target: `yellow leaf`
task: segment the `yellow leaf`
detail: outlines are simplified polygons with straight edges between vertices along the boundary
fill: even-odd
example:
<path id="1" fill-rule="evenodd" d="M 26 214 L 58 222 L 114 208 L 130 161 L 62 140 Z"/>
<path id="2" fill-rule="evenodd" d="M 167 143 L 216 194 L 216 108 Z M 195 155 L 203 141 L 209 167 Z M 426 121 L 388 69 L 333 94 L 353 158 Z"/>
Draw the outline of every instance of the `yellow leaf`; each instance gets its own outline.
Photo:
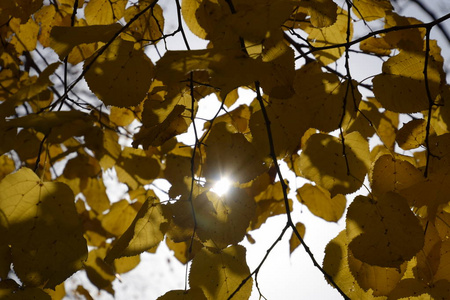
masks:
<path id="1" fill-rule="evenodd" d="M 446 299 L 448 297 L 448 293 L 450 289 L 450 283 L 446 280 L 439 280 L 430 284 L 428 284 L 418 279 L 412 278 L 401 280 L 395 289 L 390 293 L 389 298 L 395 299 L 408 300 Z"/>
<path id="2" fill-rule="evenodd" d="M 101 224 L 104 229 L 115 236 L 118 237 L 123 234 L 126 230 L 132 223 L 141 205 L 131 204 L 125 200 L 120 200 L 119 202 L 113 203 L 109 211 L 101 220 Z"/>
<path id="3" fill-rule="evenodd" d="M 182 133 L 186 132 L 188 128 L 188 124 L 184 115 L 183 114 L 186 108 L 184 105 L 175 105 L 172 110 L 169 110 L 166 118 L 162 122 L 150 127 L 146 127 L 147 120 L 143 120 L 144 124 L 141 128 L 139 132 L 134 136 L 133 146 L 136 147 L 141 144 L 145 150 L 146 149 L 151 146 L 155 147 L 160 146 L 170 139 Z M 146 112 L 145 108 L 143 114 Z M 145 103 L 149 102 L 147 100 Z"/>
<path id="4" fill-rule="evenodd" d="M 301 138 L 309 127 L 308 122 L 310 118 L 301 101 L 299 101 L 298 96 L 295 95 L 288 99 L 275 99 L 271 98 L 269 103 L 266 107 L 266 111 L 270 121 L 271 128 L 276 156 L 282 158 L 297 151 L 300 145 Z M 269 156 L 269 148 L 266 124 L 263 114 L 258 105 L 251 116 L 250 123 L 250 128 L 253 139 L 252 143 L 256 149 L 261 149 L 260 155 Z M 265 97 L 263 100 L 268 101 Z"/>
<path id="5" fill-rule="evenodd" d="M 424 179 L 423 174 L 409 162 L 395 158 L 390 155 L 381 155 L 375 162 L 369 175 L 369 178 L 371 182 L 372 192 L 376 195 L 381 195 L 389 191 L 396 192 L 414 185 L 425 180 Z"/>
<path id="6" fill-rule="evenodd" d="M 5 101 L 0 104 L 0 116 L 7 117 L 15 113 L 15 107 L 23 104 L 24 101 L 30 100 L 46 90 L 48 87 L 53 85 L 49 77 L 55 72 L 58 67 L 59 67 L 60 63 L 54 63 L 49 65 L 46 69 L 42 71 L 40 75 L 37 79 L 27 83 L 23 84 L 20 88 L 14 95 L 10 97 Z"/>
<path id="7" fill-rule="evenodd" d="M 406 263 L 399 268 L 389 268 L 374 266 L 370 265 L 359 260 L 355 258 L 350 251 L 347 258 L 350 270 L 353 275 L 357 281 L 360 287 L 367 291 L 367 290 L 371 289 L 374 296 L 387 296 L 396 286 L 402 277 L 405 271 L 406 267 Z"/>
<path id="8" fill-rule="evenodd" d="M 224 248 L 231 244 L 236 244 L 242 240 L 245 235 L 250 222 L 255 214 L 255 201 L 247 195 L 242 189 L 235 188 L 231 188 L 226 194 L 221 197 L 212 192 L 201 193 L 193 202 L 197 224 L 197 235 L 208 247 Z"/>
<path id="9" fill-rule="evenodd" d="M 308 63 L 299 70 L 296 71 L 296 76 L 294 82 L 294 88 L 304 110 L 308 112 L 308 116 L 309 126 L 322 131 L 330 132 L 336 129 L 341 125 L 345 125 L 352 119 L 356 117 L 356 109 L 355 105 L 358 106 L 361 99 L 361 96 L 357 90 L 354 91 L 355 98 L 353 100 L 350 92 L 346 100 L 345 116 L 342 121 L 343 107 L 345 99 L 347 82 L 345 81 L 341 83 L 340 79 L 334 74 L 322 72 L 320 65 L 317 63 Z M 356 86 L 356 82 L 353 82 L 353 86 Z"/>
<path id="10" fill-rule="evenodd" d="M 125 40 L 131 38 L 132 41 L 141 42 L 145 45 L 155 41 L 160 38 L 164 32 L 164 22 L 163 11 L 160 6 L 156 4 L 153 8 L 148 10 L 136 20 L 134 21 L 128 29 L 129 35 L 124 36 Z M 147 0 L 140 0 L 137 5 L 133 5 L 126 9 L 124 16 L 125 21 L 128 22 L 139 13 L 154 1 Z"/>
<path id="11" fill-rule="evenodd" d="M 293 231 L 289 241 L 290 249 L 290 254 L 301 244 L 300 241 Z M 303 239 L 304 239 L 305 233 L 305 229 L 306 231 L 305 225 L 299 222 L 295 225 L 295 227 L 299 233 L 302 238 Z"/>
<path id="12" fill-rule="evenodd" d="M 116 132 L 112 130 L 103 130 L 98 127 L 94 127 L 86 133 L 85 138 L 85 142 L 87 147 L 93 151 L 99 163 L 103 169 L 108 169 L 114 166 L 121 153 L 121 147 L 118 143 L 118 136 Z"/>
<path id="13" fill-rule="evenodd" d="M 141 253 L 159 244 L 163 239 L 168 225 L 167 220 L 163 215 L 161 205 L 159 202 L 152 199 L 147 199 L 142 206 L 131 225 L 125 232 L 113 245 L 104 259 L 107 263 L 111 263 L 114 259 L 126 256 L 133 256 Z"/>
<path id="14" fill-rule="evenodd" d="M 349 248 L 355 257 L 363 262 L 373 265 L 383 267 L 398 267 L 403 263 L 413 257 L 424 246 L 424 236 L 422 227 L 416 217 L 412 212 L 405 199 L 397 194 L 393 193 L 386 193 L 376 201 L 364 196 L 359 196 L 353 201 L 348 210 L 346 223 L 347 223 L 346 231 L 350 241 Z"/>
<path id="15" fill-rule="evenodd" d="M 93 58 L 87 59 L 84 65 L 84 70 L 89 67 L 89 71 L 86 73 L 85 78 L 90 88 L 96 95 L 101 100 L 107 105 L 112 105 L 122 107 L 136 106 L 143 100 L 149 89 L 153 76 L 153 65 L 142 49 L 138 50 L 134 49 L 134 43 L 122 40 L 118 38 L 91 64 Z"/>
<path id="16" fill-rule="evenodd" d="M 304 184 L 301 188 L 297 190 L 297 198 L 301 203 L 306 205 L 311 212 L 315 215 L 327 221 L 332 222 L 337 222 L 342 216 L 345 210 L 346 206 L 346 199 L 344 195 L 338 194 L 331 198 L 329 191 L 318 186 L 314 186 L 310 184 Z"/>
<path id="17" fill-rule="evenodd" d="M 429 109 L 429 103 L 425 86 L 424 77 L 423 73 L 425 60 L 424 53 L 420 52 L 414 52 L 402 51 L 397 55 L 390 58 L 383 63 L 382 74 L 377 75 L 373 80 L 373 86 L 375 97 L 382 105 L 385 108 L 392 111 L 402 113 L 413 113 Z M 432 102 L 439 93 L 439 87 L 441 80 L 440 75 L 440 71 L 436 63 L 430 58 L 428 66 L 428 81 Z"/>
<path id="18" fill-rule="evenodd" d="M 111 122 L 112 122 L 118 126 L 122 126 L 124 127 L 129 125 L 135 120 L 136 116 L 136 110 L 131 108 L 121 108 L 113 106 L 111 108 L 110 118 Z"/>
<path id="19" fill-rule="evenodd" d="M 147 155 L 143 149 L 136 149 L 129 147 L 125 147 L 117 161 L 115 167 L 119 181 L 120 181 L 126 184 L 133 190 L 137 189 L 141 185 L 149 184 L 159 175 L 160 165 L 156 159 Z"/>
<path id="20" fill-rule="evenodd" d="M 31 286 L 38 286 L 43 285 L 47 288 L 53 288 L 81 268 L 87 253 L 86 241 L 82 238 L 82 230 L 74 204 L 74 196 L 69 187 L 62 183 L 42 182 L 31 169 L 23 168 L 18 171 L 5 177 L 0 183 L 0 209 L 6 220 L 7 239 L 11 247 L 15 272 L 24 284 Z"/>
<path id="21" fill-rule="evenodd" d="M 98 248 L 90 251 L 87 260 L 84 265 L 84 268 L 89 279 L 98 289 L 102 289 L 108 292 L 112 295 L 114 295 L 114 290 L 112 286 L 112 281 L 114 281 L 115 277 L 112 267 L 105 263 L 104 260 L 106 252 L 106 248 Z"/>
<path id="22" fill-rule="evenodd" d="M 231 14 L 231 12 L 223 7 L 221 7 L 222 3 L 219 5 L 218 1 L 211 1 L 182 1 L 182 12 L 183 18 L 192 33 L 199 37 L 203 39 L 209 39 L 214 38 L 214 31 L 219 25 L 223 24 L 222 19 Z"/>
<path id="23" fill-rule="evenodd" d="M 371 21 L 385 17 L 387 11 L 392 11 L 393 7 L 389 0 L 355 0 L 352 8 L 353 12 L 357 17 L 366 21 Z"/>
<path id="24" fill-rule="evenodd" d="M 0 156 L 0 180 L 2 179 L 6 176 L 11 173 L 15 170 L 15 164 L 13 160 L 7 155 L 4 155 Z"/>
<path id="25" fill-rule="evenodd" d="M 54 26 L 71 26 L 71 16 L 73 9 L 73 4 L 70 8 L 71 10 L 69 13 L 66 8 L 68 6 L 60 6 L 57 11 L 54 5 L 49 5 L 41 8 L 35 15 L 36 20 L 40 25 L 39 42 L 45 47 L 50 47 L 50 32 Z"/>
<path id="26" fill-rule="evenodd" d="M 391 54 L 391 50 L 392 48 L 390 44 L 388 43 L 382 38 L 369 37 L 363 41 L 360 42 L 359 46 L 362 51 L 366 53 L 372 53 L 381 56 L 387 56 Z"/>
<path id="27" fill-rule="evenodd" d="M 81 190 L 84 195 L 86 199 L 87 204 L 95 211 L 100 214 L 106 210 L 110 208 L 110 204 L 109 199 L 106 193 L 106 188 L 101 178 L 88 178 L 86 186 Z"/>
<path id="28" fill-rule="evenodd" d="M 425 143 L 426 133 L 426 121 L 423 119 L 415 119 L 403 125 L 403 127 L 399 130 L 397 134 L 396 141 L 400 147 L 404 150 L 409 150 L 417 148 Z"/>
<path id="29" fill-rule="evenodd" d="M 316 28 L 306 23 L 301 23 L 301 27 L 308 35 L 308 39 L 314 47 L 320 47 L 331 46 L 339 44 L 346 43 L 347 35 L 347 12 L 344 10 L 338 13 L 336 21 L 333 25 L 322 28 Z M 317 51 L 314 52 L 315 57 L 321 64 L 326 65 L 334 62 L 342 56 L 345 50 L 343 46 L 338 48 L 335 48 Z M 349 39 L 352 40 L 353 28 L 353 24 L 350 22 L 350 35 Z"/>
<path id="30" fill-rule="evenodd" d="M 321 0 L 317 1 L 306 1 L 302 4 L 306 6 L 308 10 L 310 17 L 310 21 L 313 26 L 317 28 L 327 27 L 332 25 L 336 22 L 337 16 L 337 5 L 333 1 L 329 0 Z"/>
<path id="31" fill-rule="evenodd" d="M 349 254 L 348 251 L 348 244 L 345 230 L 343 230 L 333 239 L 328 243 L 325 249 L 325 256 L 323 262 L 323 269 L 332 277 L 334 281 L 347 296 L 351 299 L 372 300 L 374 298 L 370 290 L 366 292 L 362 289 L 350 271 L 348 259 Z"/>
<path id="32" fill-rule="evenodd" d="M 40 114 L 30 114 L 19 118 L 8 120 L 7 126 L 12 127 L 32 128 L 36 130 L 45 134 L 49 133 L 56 127 L 61 126 L 67 123 L 73 122 L 77 120 L 81 120 L 89 125 L 93 124 L 92 123 L 92 119 L 87 114 L 74 110 L 68 111 L 44 112 Z"/>
<path id="33" fill-rule="evenodd" d="M 132 270 L 136 267 L 137 267 L 141 260 L 140 259 L 140 255 L 135 255 L 137 256 L 124 257 L 114 260 L 114 269 L 116 273 L 121 274 L 126 273 Z"/>
<path id="34" fill-rule="evenodd" d="M 188 290 L 173 290 L 168 292 L 162 296 L 156 299 L 159 300 L 207 300 L 202 290 L 198 288 L 195 287 Z"/>
<path id="35" fill-rule="evenodd" d="M 193 258 L 196 254 L 198 252 L 203 248 L 203 244 L 196 239 L 191 240 L 190 237 L 187 241 L 177 243 L 171 240 L 173 239 L 169 238 L 166 238 L 166 243 L 169 249 L 173 251 L 174 253 L 175 258 L 176 258 L 183 264 L 185 264 Z M 192 248 L 191 246 L 191 242 L 192 240 Z"/>
<path id="36" fill-rule="evenodd" d="M 99 25 L 85 26 L 69 27 L 55 26 L 51 29 L 50 36 L 50 47 L 52 47 L 59 56 L 60 60 L 63 60 L 70 52 L 74 47 L 83 44 L 101 42 L 109 42 L 113 37 L 122 27 L 119 23 L 108 25 Z"/>
<path id="37" fill-rule="evenodd" d="M 302 152 L 299 158 L 295 160 L 295 167 L 297 171 L 302 173 L 306 178 L 313 181 L 318 185 L 330 191 L 332 197 L 338 194 L 346 194 L 354 192 L 359 189 L 369 168 L 370 162 L 368 143 L 366 139 L 362 138 L 360 134 L 355 131 L 345 136 L 345 158 L 343 151 L 342 141 L 332 136 L 325 134 L 314 134 L 308 140 L 305 148 Z M 347 170 L 347 161 L 348 165 L 349 170 Z"/>
<path id="38" fill-rule="evenodd" d="M 105 0 L 90 0 L 86 6 L 84 11 L 86 20 L 89 25 L 108 25 L 113 23 L 119 20 L 123 17 L 125 11 L 125 7 L 128 1 L 126 0 L 117 0 L 113 1 Z"/>
<path id="39" fill-rule="evenodd" d="M 205 248 L 194 257 L 189 275 L 189 281 L 191 288 L 198 287 L 202 289 L 205 295 L 208 300 L 217 300 L 228 299 L 241 283 L 243 279 L 250 275 L 249 269 L 246 263 L 245 257 L 246 249 L 240 245 L 235 245 L 222 250 L 216 253 L 212 252 Z M 249 299 L 252 288 L 252 278 L 250 278 L 242 288 L 236 293 L 233 299 L 240 300 Z"/>
<path id="40" fill-rule="evenodd" d="M 228 177 L 232 181 L 241 183 L 250 181 L 255 178 L 268 168 L 259 157 L 257 151 L 251 143 L 240 133 L 233 133 L 229 131 L 225 123 L 217 123 L 212 129 L 204 142 L 206 155 L 206 161 L 202 167 L 204 177 L 208 179 L 219 179 L 224 176 Z"/>
<path id="41" fill-rule="evenodd" d="M 36 47 L 39 29 L 39 26 L 31 17 L 26 24 L 20 24 L 20 19 L 13 19 L 9 21 L 9 25 L 12 30 L 16 34 L 12 37 L 11 42 L 15 47 L 17 52 L 21 53 L 25 51 L 32 52 Z"/>

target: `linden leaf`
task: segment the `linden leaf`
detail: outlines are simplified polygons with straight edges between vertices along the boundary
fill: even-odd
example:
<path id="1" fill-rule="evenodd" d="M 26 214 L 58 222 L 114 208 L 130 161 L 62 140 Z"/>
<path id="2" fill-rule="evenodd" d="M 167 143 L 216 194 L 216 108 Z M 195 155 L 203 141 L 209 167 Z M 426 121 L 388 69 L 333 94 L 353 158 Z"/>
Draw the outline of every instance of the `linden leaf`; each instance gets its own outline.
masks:
<path id="1" fill-rule="evenodd" d="M 382 38 L 368 37 L 370 38 L 366 39 L 359 44 L 360 50 L 366 53 L 372 53 L 381 56 L 387 56 L 391 54 L 391 50 L 392 48 L 390 44 L 388 43 Z"/>
<path id="2" fill-rule="evenodd" d="M 15 164 L 13 160 L 7 155 L 1 155 L 0 158 L 0 180 L 4 178 L 6 176 L 11 173 L 15 170 Z"/>
<path id="3" fill-rule="evenodd" d="M 212 252 L 205 248 L 194 257 L 189 274 L 189 283 L 192 288 L 198 287 L 202 289 L 207 299 L 212 300 L 217 300 L 228 299 L 241 283 L 243 279 L 247 278 L 251 274 L 245 259 L 246 249 L 240 245 L 229 247 L 218 252 Z M 233 298 L 241 300 L 248 299 L 250 296 L 252 288 L 252 277 L 244 284 Z"/>
<path id="4" fill-rule="evenodd" d="M 396 159 L 390 155 L 383 155 L 376 160 L 369 175 L 369 178 L 371 182 L 372 192 L 376 195 L 381 195 L 390 191 L 396 192 L 414 185 L 424 180 L 422 173 L 410 163 L 404 160 Z"/>
<path id="5" fill-rule="evenodd" d="M 382 105 L 385 108 L 392 111 L 402 113 L 413 113 L 429 109 L 429 102 L 425 86 L 423 71 L 425 59 L 423 53 L 402 51 L 397 55 L 390 58 L 383 64 L 383 73 L 376 76 L 373 80 L 373 90 L 376 98 Z M 439 87 L 441 80 L 440 75 L 440 71 L 436 63 L 430 58 L 428 66 L 428 81 L 432 102 L 439 93 Z"/>
<path id="6" fill-rule="evenodd" d="M 345 155 L 344 157 L 342 142 L 335 137 L 322 133 L 312 135 L 308 140 L 304 149 L 299 158 L 295 160 L 295 167 L 297 171 L 302 173 L 306 178 L 313 181 L 318 185 L 330 191 L 332 197 L 338 194 L 346 194 L 354 192 L 361 187 L 370 164 L 370 157 L 368 143 L 358 132 L 353 132 L 345 136 Z M 349 168 L 347 171 L 347 163 Z"/>
<path id="7" fill-rule="evenodd" d="M 341 82 L 339 78 L 334 74 L 322 72 L 320 65 L 317 63 L 308 63 L 299 70 L 296 71 L 296 76 L 294 80 L 294 88 L 298 96 L 304 110 L 308 112 L 309 122 L 309 126 L 319 130 L 329 132 L 338 128 L 340 124 L 346 124 L 355 117 L 357 110 L 355 106 L 360 104 L 361 96 L 357 90 L 354 91 L 354 99 L 348 98 L 346 102 L 346 109 L 344 119 L 342 119 L 344 99 L 345 99 L 347 86 L 349 82 Z M 356 86 L 355 82 L 352 83 Z"/>
<path id="8" fill-rule="evenodd" d="M 93 56 L 84 63 L 85 78 L 90 88 L 95 94 L 95 95 L 107 105 L 112 105 L 122 107 L 137 106 L 144 98 L 149 89 L 153 76 L 153 65 L 142 49 L 136 50 L 133 42 L 125 41 L 118 38 L 92 63 Z"/>
<path id="9" fill-rule="evenodd" d="M 176 136 L 187 131 L 188 127 L 188 124 L 183 114 L 187 108 L 183 105 L 175 105 L 172 110 L 169 110 L 166 118 L 164 118 L 161 122 L 149 127 L 147 125 L 148 120 L 144 118 L 143 122 L 144 126 L 140 130 L 134 137 L 133 146 L 136 147 L 141 144 L 145 149 L 151 146 L 155 147 L 160 146 L 175 136 Z M 144 105 L 147 107 L 146 104 L 150 100 L 146 100 Z M 143 115 L 146 112 L 145 109 Z"/>
<path id="10" fill-rule="evenodd" d="M 145 185 L 150 183 L 159 176 L 160 168 L 160 164 L 156 159 L 147 155 L 143 149 L 136 149 L 129 147 L 125 147 L 117 161 L 115 167 L 119 181 L 125 183 L 133 190 L 137 189 L 141 185 Z"/>
<path id="11" fill-rule="evenodd" d="M 323 262 L 323 268 L 333 279 L 333 280 L 350 299 L 359 299 L 370 300 L 374 298 L 371 290 L 365 291 L 361 288 L 356 280 L 353 276 L 351 271 L 350 271 L 348 259 L 349 254 L 348 251 L 348 244 L 345 230 L 343 230 L 333 239 L 328 243 L 325 249 L 325 256 Z"/>
<path id="12" fill-rule="evenodd" d="M 315 47 L 323 47 L 346 43 L 347 37 L 347 20 L 348 18 L 346 10 L 341 10 L 337 15 L 336 22 L 330 26 L 322 28 L 316 28 L 306 23 L 301 23 L 300 27 L 308 34 L 308 41 Z M 344 47 L 337 47 L 337 48 L 315 51 L 314 55 L 319 62 L 324 65 L 327 65 L 334 62 L 342 56 L 345 50 Z M 350 22 L 350 35 L 349 39 L 352 40 L 353 30 L 353 24 Z"/>
<path id="13" fill-rule="evenodd" d="M 352 8 L 353 12 L 357 17 L 366 21 L 371 21 L 379 19 L 385 17 L 387 11 L 393 11 L 393 6 L 389 0 L 358 0 Z"/>
<path id="14" fill-rule="evenodd" d="M 406 265 L 407 264 L 403 264 L 400 268 L 389 268 L 374 266 L 372 266 L 359 260 L 355 258 L 350 251 L 347 258 L 350 270 L 360 286 L 366 291 L 370 289 L 372 290 L 374 296 L 385 296 L 389 294 L 397 285 L 403 276 L 405 271 Z"/>
<path id="15" fill-rule="evenodd" d="M 398 131 L 397 135 L 396 140 L 399 146 L 404 150 L 409 150 L 417 148 L 425 143 L 426 135 L 426 121 L 423 119 L 416 119 L 407 123 Z"/>
<path id="16" fill-rule="evenodd" d="M 412 278 L 408 278 L 400 281 L 396 287 L 389 295 L 389 300 L 398 299 L 415 299 L 419 300 L 426 299 L 446 299 L 450 290 L 450 283 L 446 280 L 440 280 L 436 281 L 431 284 L 425 282 L 418 279 Z"/>
<path id="17" fill-rule="evenodd" d="M 106 291 L 112 295 L 114 295 L 114 290 L 112 286 L 112 282 L 115 278 L 114 270 L 110 266 L 106 264 L 104 260 L 106 252 L 106 248 L 98 248 L 90 251 L 88 258 L 84 265 L 84 268 L 89 279 L 98 289 L 102 289 Z"/>
<path id="18" fill-rule="evenodd" d="M 292 254 L 292 253 L 301 243 L 297 236 L 296 236 L 294 232 L 293 231 L 291 237 L 289 241 L 290 249 L 290 254 Z M 302 238 L 303 240 L 304 238 L 306 229 L 304 224 L 299 222 L 294 226 L 299 233 Z"/>
<path id="19" fill-rule="evenodd" d="M 57 182 L 42 182 L 31 169 L 23 168 L 18 171 L 5 177 L 0 183 L 0 209 L 5 218 L 6 238 L 11 248 L 15 272 L 23 283 L 29 286 L 39 286 L 43 285 L 47 288 L 53 288 L 82 267 L 82 262 L 86 259 L 87 249 L 78 215 L 75 209 L 73 193 L 67 185 Z"/>
<path id="20" fill-rule="evenodd" d="M 231 244 L 236 244 L 243 239 L 247 231 L 249 224 L 255 213 L 255 201 L 251 198 L 241 189 L 235 188 L 231 188 L 226 194 L 221 197 L 212 192 L 201 193 L 193 202 L 197 223 L 197 234 L 200 239 L 207 242 L 206 245 L 211 247 L 224 248 Z M 210 209 L 205 209 L 206 206 Z"/>
<path id="21" fill-rule="evenodd" d="M 106 188 L 102 179 L 100 178 L 88 178 L 86 185 L 81 191 L 84 195 L 86 199 L 87 204 L 95 211 L 100 214 L 106 210 L 110 208 L 110 202 L 108 197 L 106 193 Z"/>
<path id="22" fill-rule="evenodd" d="M 119 200 L 121 201 L 112 204 L 110 209 L 108 213 L 101 219 L 101 224 L 104 229 L 110 233 L 118 237 L 123 234 L 126 230 L 132 223 L 135 218 L 138 211 L 141 205 L 139 204 L 131 204 L 125 200 Z"/>
<path id="23" fill-rule="evenodd" d="M 337 4 L 330 0 L 320 0 L 315 2 L 305 1 L 302 5 L 306 6 L 308 10 L 310 17 L 310 21 L 313 26 L 317 28 L 327 27 L 332 25 L 336 22 L 337 16 Z"/>
<path id="24" fill-rule="evenodd" d="M 167 219 L 163 216 L 162 208 L 160 203 L 149 198 L 146 200 L 137 214 L 133 222 L 125 232 L 113 245 L 106 255 L 105 260 L 107 263 L 111 263 L 114 259 L 126 256 L 133 256 L 141 253 L 159 244 L 159 242 L 163 240 L 167 227 L 168 223 Z"/>
<path id="25" fill-rule="evenodd" d="M 128 1 L 126 0 L 117 0 L 113 1 L 107 0 L 90 0 L 87 4 L 84 11 L 86 20 L 89 25 L 108 25 L 113 23 L 119 20 L 123 17 L 125 11 L 125 7 Z"/>
<path id="26" fill-rule="evenodd" d="M 39 29 L 39 25 L 31 17 L 26 24 L 20 24 L 20 20 L 16 19 L 11 19 L 8 23 L 11 29 L 15 34 L 12 38 L 11 42 L 15 47 L 17 52 L 21 53 L 25 51 L 32 52 L 36 47 Z"/>
<path id="27" fill-rule="evenodd" d="M 347 218 L 347 234 L 350 241 L 349 248 L 357 259 L 368 264 L 383 267 L 398 267 L 404 262 L 412 258 L 424 246 L 424 241 L 423 230 L 418 220 L 412 212 L 404 198 L 394 193 L 386 193 L 376 201 L 364 196 L 357 196 L 348 209 Z"/>
<path id="28" fill-rule="evenodd" d="M 101 42 L 108 43 L 122 27 L 119 23 L 108 25 L 100 25 L 84 26 L 70 27 L 54 26 L 50 33 L 50 46 L 58 55 L 62 61 L 70 52 L 74 47 L 83 44 Z"/>
<path id="29" fill-rule="evenodd" d="M 303 102 L 299 100 L 297 95 L 287 99 L 278 99 L 270 98 L 270 102 L 266 107 L 266 111 L 270 122 L 276 157 L 284 157 L 297 151 L 300 145 L 301 138 L 309 127 L 308 123 L 310 119 L 308 111 L 304 109 Z M 256 149 L 262 149 L 263 152 L 259 154 L 268 157 L 270 147 L 268 142 L 266 124 L 262 111 L 258 106 L 251 116 L 249 125 L 253 138 L 252 144 L 254 144 Z"/>
<path id="30" fill-rule="evenodd" d="M 195 287 L 188 290 L 173 290 L 168 292 L 162 296 L 156 299 L 159 300 L 207 300 L 203 292 L 200 288 Z"/>
<path id="31" fill-rule="evenodd" d="M 204 176 L 208 179 L 219 179 L 224 176 L 227 176 L 233 180 L 241 183 L 250 181 L 255 178 L 267 169 L 264 163 L 258 156 L 257 151 L 250 142 L 248 142 L 244 135 L 239 133 L 233 133 L 228 130 L 226 123 L 219 123 L 214 125 L 208 136 L 204 142 L 206 155 L 206 160 L 203 166 Z"/>
<path id="32" fill-rule="evenodd" d="M 297 190 L 297 198 L 301 203 L 306 205 L 311 212 L 315 215 L 327 221 L 332 222 L 337 222 L 342 216 L 345 210 L 346 206 L 346 199 L 344 195 L 338 194 L 331 198 L 329 191 L 318 186 L 314 186 L 310 184 L 304 184 L 301 188 Z"/>
<path id="33" fill-rule="evenodd" d="M 81 120 L 89 125 L 93 124 L 92 123 L 92 119 L 86 114 L 82 112 L 74 110 L 69 111 L 60 111 L 44 112 L 40 114 L 30 114 L 19 118 L 8 120 L 7 125 L 9 127 L 13 127 L 32 128 L 36 130 L 45 134 L 49 133 L 56 127 L 61 126 L 67 123 L 73 122 L 77 120 Z"/>
<path id="34" fill-rule="evenodd" d="M 130 34 L 123 37 L 128 40 L 131 36 L 133 41 L 140 42 L 147 44 L 157 40 L 161 37 L 164 32 L 164 22 L 163 11 L 160 6 L 156 4 L 152 8 L 148 10 L 136 20 L 132 23 L 128 29 Z M 151 5 L 153 1 L 147 0 L 144 1 L 140 0 L 137 5 L 133 5 L 126 9 L 124 16 L 125 21 L 128 23 L 134 17 L 144 9 Z"/>

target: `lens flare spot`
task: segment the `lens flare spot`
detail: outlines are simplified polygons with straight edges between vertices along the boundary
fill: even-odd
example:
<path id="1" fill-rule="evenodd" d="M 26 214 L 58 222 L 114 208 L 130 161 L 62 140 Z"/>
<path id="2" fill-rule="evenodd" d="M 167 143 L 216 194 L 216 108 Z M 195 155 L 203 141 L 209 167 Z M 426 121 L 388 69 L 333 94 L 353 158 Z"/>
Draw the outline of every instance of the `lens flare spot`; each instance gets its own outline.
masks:
<path id="1" fill-rule="evenodd" d="M 226 194 L 230 188 L 232 183 L 228 178 L 225 177 L 216 182 L 211 190 L 212 191 L 217 194 L 217 195 L 222 196 Z"/>

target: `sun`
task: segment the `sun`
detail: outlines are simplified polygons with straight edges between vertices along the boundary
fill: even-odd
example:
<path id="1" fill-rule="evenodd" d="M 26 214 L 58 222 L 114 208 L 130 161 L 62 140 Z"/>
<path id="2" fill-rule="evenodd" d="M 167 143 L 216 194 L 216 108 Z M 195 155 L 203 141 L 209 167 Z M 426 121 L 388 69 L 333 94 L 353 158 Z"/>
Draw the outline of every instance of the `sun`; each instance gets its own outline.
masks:
<path id="1" fill-rule="evenodd" d="M 226 177 L 224 177 L 217 181 L 211 189 L 213 192 L 220 196 L 224 196 L 228 191 L 230 188 L 232 184 L 232 182 Z"/>

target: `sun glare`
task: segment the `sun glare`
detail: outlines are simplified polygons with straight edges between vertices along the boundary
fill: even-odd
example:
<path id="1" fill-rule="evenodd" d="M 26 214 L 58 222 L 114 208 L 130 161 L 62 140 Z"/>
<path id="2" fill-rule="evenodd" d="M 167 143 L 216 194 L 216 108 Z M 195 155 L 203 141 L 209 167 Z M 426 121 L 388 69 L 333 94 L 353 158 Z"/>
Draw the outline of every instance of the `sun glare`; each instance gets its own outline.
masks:
<path id="1" fill-rule="evenodd" d="M 222 196 L 226 194 L 231 186 L 232 183 L 231 182 L 228 178 L 225 177 L 221 179 L 214 184 L 213 188 L 211 188 L 211 191 L 215 192 L 217 195 Z"/>

